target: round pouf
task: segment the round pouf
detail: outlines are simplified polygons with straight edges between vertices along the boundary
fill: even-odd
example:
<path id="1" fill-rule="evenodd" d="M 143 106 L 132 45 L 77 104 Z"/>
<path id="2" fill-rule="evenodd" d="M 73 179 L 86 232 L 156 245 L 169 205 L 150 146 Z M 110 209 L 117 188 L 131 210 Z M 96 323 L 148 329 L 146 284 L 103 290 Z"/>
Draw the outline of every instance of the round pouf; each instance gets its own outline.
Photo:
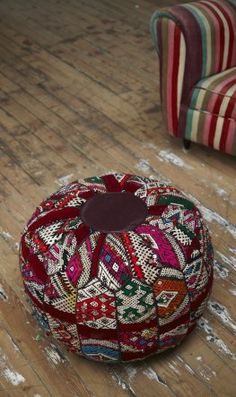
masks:
<path id="1" fill-rule="evenodd" d="M 22 235 L 20 248 L 20 266 L 25 289 L 34 308 L 34 312 L 41 326 L 66 346 L 71 351 L 95 360 L 116 362 L 140 359 L 176 346 L 193 330 L 206 305 L 211 289 L 213 277 L 213 252 L 208 231 L 197 207 L 182 193 L 172 186 L 144 177 L 127 174 L 111 174 L 77 181 L 61 188 L 42 203 L 33 214 Z"/>

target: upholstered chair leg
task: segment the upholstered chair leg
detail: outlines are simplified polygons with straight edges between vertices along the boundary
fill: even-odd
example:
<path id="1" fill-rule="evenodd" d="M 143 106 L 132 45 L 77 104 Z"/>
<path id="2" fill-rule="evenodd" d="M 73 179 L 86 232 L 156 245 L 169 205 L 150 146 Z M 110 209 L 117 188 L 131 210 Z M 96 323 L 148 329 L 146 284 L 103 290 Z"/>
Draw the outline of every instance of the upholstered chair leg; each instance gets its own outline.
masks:
<path id="1" fill-rule="evenodd" d="M 186 150 L 190 149 L 191 141 L 185 138 L 183 140 L 183 145 Z"/>

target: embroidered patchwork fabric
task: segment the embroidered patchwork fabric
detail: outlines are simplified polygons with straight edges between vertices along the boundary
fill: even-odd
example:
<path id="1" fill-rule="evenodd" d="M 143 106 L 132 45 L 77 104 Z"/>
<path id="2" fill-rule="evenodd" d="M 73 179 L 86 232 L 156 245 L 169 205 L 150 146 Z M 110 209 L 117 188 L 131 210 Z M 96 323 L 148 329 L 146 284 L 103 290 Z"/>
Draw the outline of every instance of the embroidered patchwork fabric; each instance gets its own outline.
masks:
<path id="1" fill-rule="evenodd" d="M 94 360 L 112 362 L 142 359 L 150 355 L 176 346 L 192 331 L 204 310 L 211 291 L 213 276 L 213 249 L 207 228 L 197 207 L 181 192 L 174 187 L 145 177 L 126 174 L 110 174 L 99 177 L 93 177 L 73 182 L 63 187 L 40 204 L 35 211 L 23 232 L 20 247 L 20 267 L 25 289 L 33 306 L 35 316 L 42 327 L 67 347 L 68 350 Z M 127 230 L 105 232 L 93 229 L 81 219 L 81 211 L 84 205 L 96 195 L 101 195 L 109 192 L 127 192 L 138 197 L 146 204 L 147 210 L 146 218 L 139 224 Z"/>

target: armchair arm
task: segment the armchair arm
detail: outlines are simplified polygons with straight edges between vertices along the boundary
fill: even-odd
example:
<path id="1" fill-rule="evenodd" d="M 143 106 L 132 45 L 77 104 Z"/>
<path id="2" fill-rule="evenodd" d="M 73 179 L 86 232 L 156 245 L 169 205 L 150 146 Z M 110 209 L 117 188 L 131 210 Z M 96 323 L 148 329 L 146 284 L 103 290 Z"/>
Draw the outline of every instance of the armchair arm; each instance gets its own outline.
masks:
<path id="1" fill-rule="evenodd" d="M 160 88 L 160 96 L 161 100 L 163 117 L 168 131 L 171 135 L 177 135 L 181 100 L 182 96 L 184 72 L 186 59 L 186 45 L 183 33 L 171 16 L 164 12 L 156 12 L 151 19 L 151 31 L 153 42 L 157 51 L 159 58 Z"/>

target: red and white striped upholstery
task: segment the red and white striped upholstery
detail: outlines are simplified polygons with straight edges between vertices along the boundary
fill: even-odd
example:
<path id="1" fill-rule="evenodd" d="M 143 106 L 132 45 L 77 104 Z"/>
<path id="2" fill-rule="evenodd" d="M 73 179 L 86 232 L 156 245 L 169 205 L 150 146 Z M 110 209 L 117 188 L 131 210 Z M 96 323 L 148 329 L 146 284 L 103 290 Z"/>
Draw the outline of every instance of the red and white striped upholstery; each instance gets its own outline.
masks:
<path id="1" fill-rule="evenodd" d="M 163 113 L 168 132 L 173 135 L 206 145 L 230 154 L 236 155 L 236 113 L 235 109 L 236 87 L 236 0 L 209 0 L 183 4 L 161 9 L 154 14 L 151 21 L 152 36 L 159 55 L 160 65 L 161 97 Z"/>

